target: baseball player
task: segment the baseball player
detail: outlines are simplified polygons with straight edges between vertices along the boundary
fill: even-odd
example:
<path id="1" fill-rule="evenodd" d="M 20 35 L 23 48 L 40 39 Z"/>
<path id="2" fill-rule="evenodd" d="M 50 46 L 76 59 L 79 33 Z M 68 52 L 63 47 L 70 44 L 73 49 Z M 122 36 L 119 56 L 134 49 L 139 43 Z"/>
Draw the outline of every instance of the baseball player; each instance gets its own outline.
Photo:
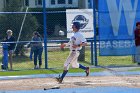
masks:
<path id="1" fill-rule="evenodd" d="M 70 53 L 67 59 L 64 64 L 64 70 L 61 76 L 57 77 L 56 79 L 59 83 L 63 83 L 62 82 L 68 71 L 70 64 L 71 64 L 73 68 L 80 68 L 84 70 L 85 70 L 86 74 L 86 76 L 88 76 L 90 72 L 90 71 L 89 67 L 86 67 L 78 63 L 77 61 L 79 54 L 80 49 L 81 51 L 82 46 L 86 46 L 87 44 L 86 40 L 83 36 L 79 31 L 80 27 L 80 23 L 78 22 L 73 22 L 72 28 L 74 33 L 74 34 L 70 39 L 70 41 L 66 44 L 67 43 L 62 44 L 61 48 L 62 47 L 69 46 L 70 48 Z"/>

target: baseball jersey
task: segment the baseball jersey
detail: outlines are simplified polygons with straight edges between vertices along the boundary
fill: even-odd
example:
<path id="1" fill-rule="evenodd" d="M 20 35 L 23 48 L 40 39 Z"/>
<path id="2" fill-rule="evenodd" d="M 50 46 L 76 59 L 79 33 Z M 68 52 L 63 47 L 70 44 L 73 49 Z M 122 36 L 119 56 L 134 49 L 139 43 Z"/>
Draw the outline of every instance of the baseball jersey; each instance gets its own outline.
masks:
<path id="1" fill-rule="evenodd" d="M 74 45 L 78 45 L 82 43 L 86 42 L 86 40 L 82 34 L 78 31 L 79 32 L 75 32 L 74 34 L 70 39 L 69 43 L 68 43 L 70 47 L 71 52 L 73 50 L 81 50 L 82 47 L 73 48 L 72 46 Z"/>

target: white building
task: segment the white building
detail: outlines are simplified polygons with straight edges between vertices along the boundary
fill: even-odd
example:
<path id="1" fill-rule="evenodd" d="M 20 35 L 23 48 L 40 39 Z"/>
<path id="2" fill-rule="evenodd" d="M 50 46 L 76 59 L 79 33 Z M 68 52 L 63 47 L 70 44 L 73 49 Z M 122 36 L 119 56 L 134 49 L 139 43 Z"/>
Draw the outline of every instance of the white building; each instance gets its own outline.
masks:
<path id="1" fill-rule="evenodd" d="M 46 0 L 46 8 L 66 8 L 68 7 L 71 8 L 69 7 L 74 8 L 84 8 L 82 9 L 88 8 L 88 0 Z M 43 0 L 23 0 L 23 4 L 21 5 L 26 6 L 28 6 L 30 8 L 41 8 L 43 5 Z M 0 9 L 1 11 L 3 7 L 4 8 L 5 7 L 8 2 L 9 4 L 9 0 L 0 0 Z"/>
<path id="2" fill-rule="evenodd" d="M 0 11 L 2 11 L 2 9 L 4 6 L 4 1 L 2 0 L 0 0 Z"/>
<path id="3" fill-rule="evenodd" d="M 46 0 L 46 8 L 61 8 L 66 7 L 64 8 L 69 7 L 73 7 L 84 8 L 88 8 L 88 0 Z M 44 0 L 24 0 L 24 4 L 25 6 L 29 6 L 31 8 L 35 8 L 42 7 L 43 1 Z"/>
<path id="4" fill-rule="evenodd" d="M 46 0 L 46 8 L 54 8 L 67 7 L 78 7 L 78 0 Z M 44 0 L 25 0 L 25 5 L 27 5 L 31 8 L 33 8 L 42 7 L 42 1 Z"/>

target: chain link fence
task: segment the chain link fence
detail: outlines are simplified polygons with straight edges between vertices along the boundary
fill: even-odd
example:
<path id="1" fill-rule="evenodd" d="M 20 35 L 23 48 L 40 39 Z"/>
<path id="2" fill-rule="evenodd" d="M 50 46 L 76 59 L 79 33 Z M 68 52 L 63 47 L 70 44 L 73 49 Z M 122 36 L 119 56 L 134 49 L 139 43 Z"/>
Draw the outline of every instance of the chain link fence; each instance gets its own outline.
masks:
<path id="1" fill-rule="evenodd" d="M 13 0 L 13 2 L 10 2 L 1 10 L 0 15 L 0 33 L 1 31 L 0 37 L 0 41 L 3 42 L 3 39 L 7 36 L 6 32 L 9 28 L 13 31 L 13 35 L 15 38 L 15 42 L 12 42 L 16 44 L 15 49 L 13 56 L 13 70 L 17 70 L 34 69 L 34 65 L 33 58 L 31 61 L 30 56 L 31 47 L 28 47 L 28 45 L 31 41 L 33 34 L 34 31 L 38 31 L 39 33 L 42 37 L 44 40 L 44 31 L 43 26 L 44 28 L 43 19 L 43 10 L 40 6 L 40 8 L 33 8 L 23 7 L 18 0 Z M 48 68 L 62 68 L 64 63 L 66 59 L 69 54 L 69 48 L 67 47 L 63 49 L 59 47 L 62 43 L 67 42 L 68 42 L 67 36 L 66 21 L 66 9 L 62 8 L 57 8 L 59 9 L 47 9 L 47 16 L 46 14 L 47 20 L 46 19 L 47 25 L 46 24 L 47 35 L 47 58 L 46 58 L 48 62 L 46 63 L 45 62 L 45 51 L 43 51 L 42 56 L 42 67 L 40 68 L 45 68 L 45 64 L 49 64 L 48 65 Z M 121 65 L 119 66 L 127 65 L 131 65 L 136 64 L 132 62 L 132 56 L 100 56 L 99 53 L 99 49 L 97 45 L 97 57 L 98 65 L 107 66 L 116 66 Z M 91 55 L 93 51 L 92 52 L 91 45 L 91 40 L 88 41 L 88 46 L 85 47 L 85 52 L 84 57 L 85 57 L 83 61 L 78 61 L 81 63 L 87 66 L 89 66 L 93 65 L 91 61 L 92 55 Z M 0 53 L 1 51 L 0 60 L 0 64 L 2 64 L 3 53 L 2 50 L 2 44 L 1 42 Z M 59 33 L 60 31 L 64 31 L 64 35 L 62 37 Z M 42 40 L 42 44 L 44 45 L 44 43 Z M 98 38 L 97 41 L 98 43 Z"/>
<path id="2" fill-rule="evenodd" d="M 22 0 L 16 1 L 18 0 L 12 0 L 10 1 L 6 1 L 3 8 L 1 9 L 0 16 L 0 23 L 1 27 L 0 30 L 1 34 L 0 35 L 1 47 L 0 64 L 2 64 L 3 60 L 3 51 L 2 46 L 4 39 L 7 35 L 7 30 L 9 29 L 13 31 L 13 36 L 15 37 L 15 41 L 11 42 L 10 43 L 12 43 L 16 44 L 15 45 L 12 62 L 13 66 L 13 70 L 19 70 L 30 69 L 34 69 L 34 64 L 33 59 L 34 61 L 34 56 L 31 57 L 33 58 L 31 61 L 30 56 L 31 47 L 29 47 L 29 45 L 33 36 L 33 32 L 36 31 L 41 35 L 43 39 L 46 38 L 45 36 L 44 38 L 44 32 L 43 25 L 44 27 L 43 20 L 43 9 L 42 7 L 38 8 L 29 8 L 27 7 L 29 2 L 26 2 L 26 6 L 24 5 L 23 7 L 23 3 Z M 65 61 L 69 53 L 69 51 L 68 47 L 64 49 L 62 49 L 59 47 L 63 40 L 68 43 L 68 39 L 66 37 L 66 32 L 67 34 L 66 27 L 66 10 L 65 8 L 61 8 L 51 9 L 48 8 L 46 18 L 47 16 L 47 23 L 46 28 L 47 32 L 47 56 L 48 61 L 46 64 L 48 64 L 48 68 L 62 68 Z M 43 51 L 42 56 L 42 67 L 40 68 L 45 68 L 45 54 L 44 52 L 46 51 Z M 64 35 L 63 36 L 59 35 L 60 30 L 61 31 L 64 31 Z M 42 44 L 44 45 L 44 43 L 42 40 Z M 10 67 L 10 64 L 8 64 L 8 67 Z M 89 59 L 85 58 L 87 59 L 85 60 L 91 60 Z M 8 43 L 10 42 L 4 42 L 7 43 Z M 88 61 L 87 61 L 88 63 L 90 62 Z"/>

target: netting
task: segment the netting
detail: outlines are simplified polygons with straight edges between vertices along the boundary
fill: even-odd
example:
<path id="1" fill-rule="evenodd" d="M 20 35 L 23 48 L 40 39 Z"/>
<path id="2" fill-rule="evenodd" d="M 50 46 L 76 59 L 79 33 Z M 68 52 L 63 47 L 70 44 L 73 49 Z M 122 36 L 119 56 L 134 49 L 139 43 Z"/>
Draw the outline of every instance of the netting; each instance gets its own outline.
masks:
<path id="1" fill-rule="evenodd" d="M 34 57 L 33 55 L 31 59 L 31 48 L 30 44 L 33 36 L 33 32 L 36 31 L 41 35 L 42 39 L 43 40 L 39 42 L 43 45 L 42 61 L 42 65 L 41 68 L 45 68 L 45 64 L 48 64 L 48 68 L 63 68 L 63 65 L 69 54 L 69 48 L 67 47 L 64 49 L 60 48 L 60 45 L 64 42 L 68 42 L 67 33 L 66 9 L 81 9 L 89 5 L 90 5 L 91 8 L 90 0 L 86 0 L 88 1 L 88 5 L 84 5 L 84 3 L 79 1 L 80 0 L 73 0 L 72 5 L 71 2 L 58 2 L 61 3 L 67 3 L 66 5 L 60 6 L 56 6 L 56 7 L 53 5 L 48 8 L 48 6 L 46 9 L 46 16 L 47 20 L 46 21 L 47 23 L 45 27 L 47 32 L 47 37 L 44 37 L 44 25 L 43 20 L 44 22 L 43 15 L 43 6 L 42 8 L 43 3 L 33 1 L 33 5 L 28 2 L 25 0 L 26 2 L 21 1 L 23 0 L 6 0 L 6 1 L 3 7 L 0 11 L 0 33 L 1 31 L 0 38 L 1 43 L 0 52 L 1 52 L 0 59 L 0 63 L 2 63 L 3 53 L 2 48 L 2 44 L 4 44 L 3 40 L 7 35 L 7 30 L 9 29 L 13 31 L 13 36 L 15 37 L 15 41 L 10 42 L 10 43 L 14 43 L 15 45 L 13 57 L 13 70 L 17 70 L 34 69 L 34 64 L 33 59 L 34 61 Z M 97 60 L 96 60 L 92 58 L 96 57 L 94 53 L 96 50 L 93 50 L 94 46 L 93 39 L 94 38 L 88 39 L 88 44 L 85 48 L 84 60 L 79 62 L 87 66 L 91 66 L 94 65 L 94 61 L 98 61 L 98 65 L 109 66 L 128 65 L 132 65 L 136 64 L 132 62 L 133 60 L 131 55 L 129 56 L 100 56 L 99 53 L 99 48 L 98 35 L 99 37 L 98 28 L 98 23 L 97 25 L 95 34 L 97 37 L 97 48 L 96 46 L 97 51 Z M 47 39 L 47 50 L 46 52 L 44 49 L 44 39 Z M 105 22 L 107 21 L 102 20 L 101 22 L 105 25 L 109 24 Z M 96 5 L 96 12 L 98 15 L 98 8 Z M 60 31 L 65 32 L 61 35 L 60 36 Z M 57 3 L 51 2 L 49 4 L 55 4 Z M 46 58 L 48 62 L 44 63 Z M 47 57 L 47 59 L 45 55 L 47 51 Z M 46 6 L 48 5 L 49 0 L 48 0 Z M 97 5 L 98 4 L 97 0 L 95 0 Z M 78 5 L 78 2 L 80 2 L 80 5 Z M 97 14 L 96 17 L 94 17 L 98 19 Z M 0 0 L 1 3 L 3 1 L 1 0 Z M 9 43 L 9 42 L 5 42 L 5 43 Z"/>

